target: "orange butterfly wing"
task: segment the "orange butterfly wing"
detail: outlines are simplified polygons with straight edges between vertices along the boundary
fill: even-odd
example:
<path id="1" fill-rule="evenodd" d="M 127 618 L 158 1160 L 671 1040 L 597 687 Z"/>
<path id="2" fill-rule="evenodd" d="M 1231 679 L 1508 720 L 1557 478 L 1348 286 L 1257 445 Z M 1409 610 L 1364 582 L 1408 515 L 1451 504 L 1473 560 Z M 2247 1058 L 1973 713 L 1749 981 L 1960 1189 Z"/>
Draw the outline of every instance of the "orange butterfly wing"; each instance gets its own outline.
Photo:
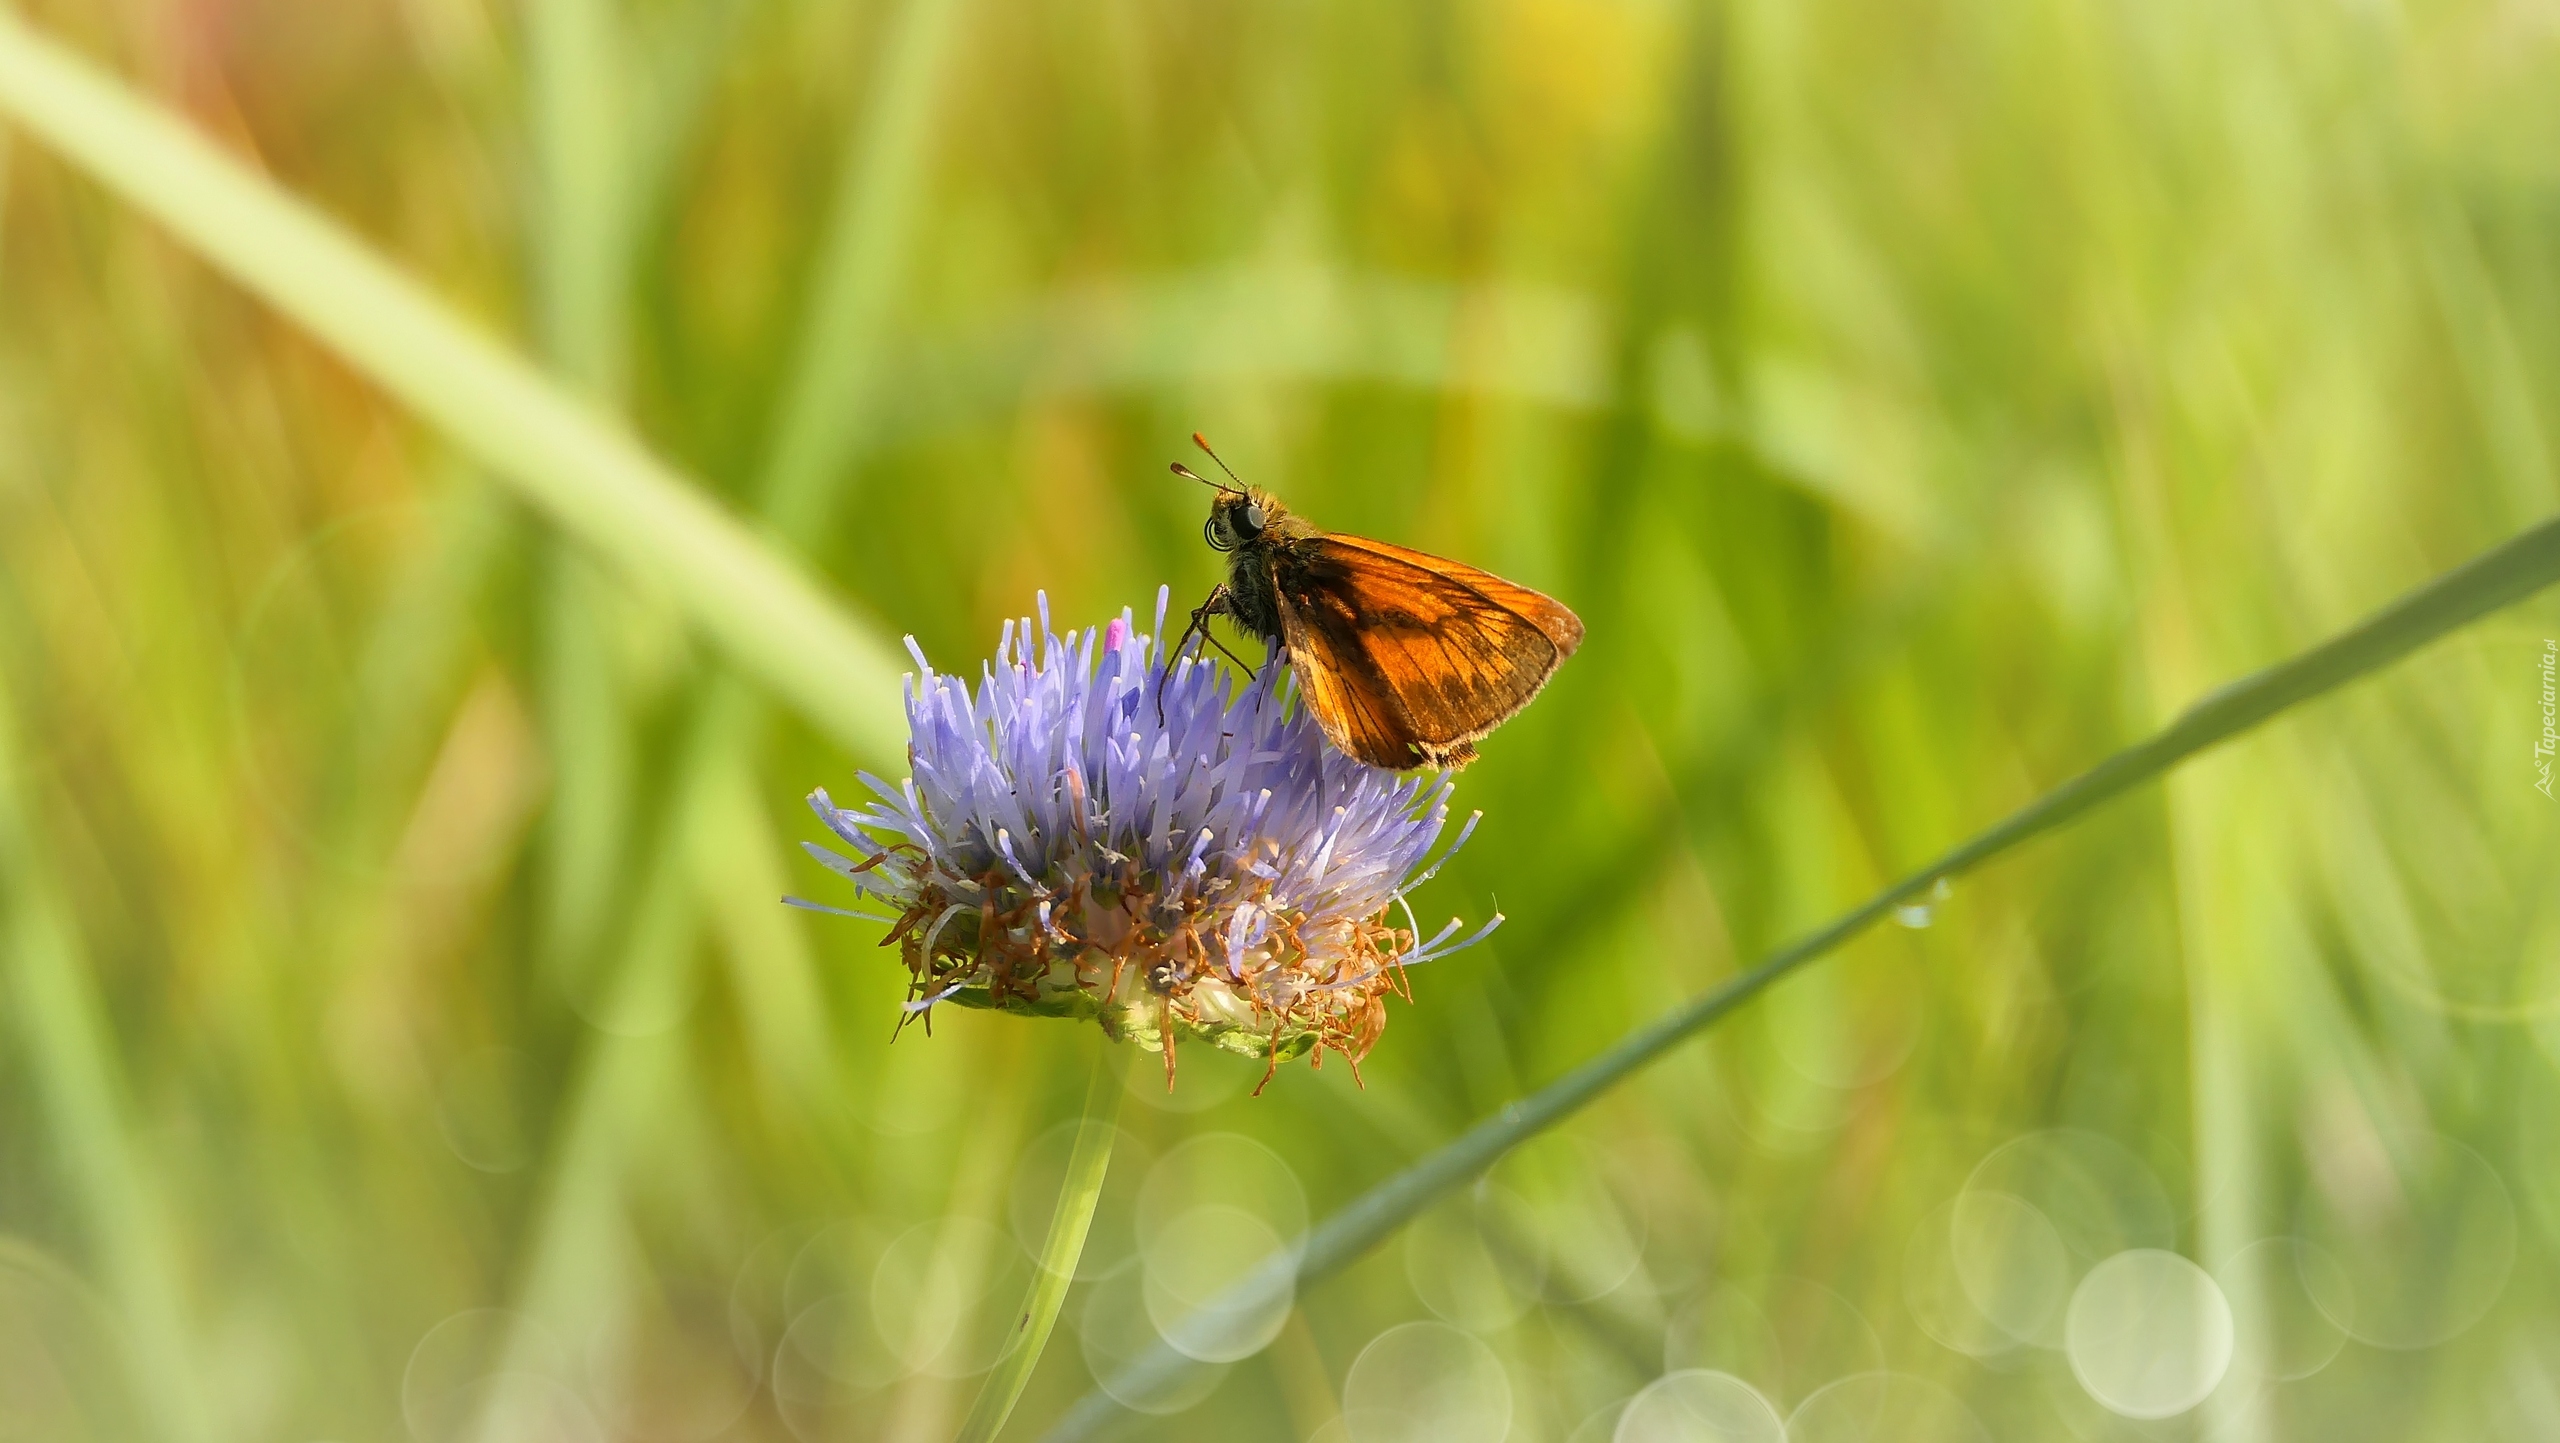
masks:
<path id="1" fill-rule="evenodd" d="M 1460 563 L 1365 538 L 1329 534 L 1300 540 L 1273 567 L 1284 636 L 1309 709 L 1338 748 L 1372 765 L 1389 768 L 1463 765 L 1475 755 L 1471 744 L 1526 705 L 1583 638 L 1575 613 L 1547 596 Z"/>

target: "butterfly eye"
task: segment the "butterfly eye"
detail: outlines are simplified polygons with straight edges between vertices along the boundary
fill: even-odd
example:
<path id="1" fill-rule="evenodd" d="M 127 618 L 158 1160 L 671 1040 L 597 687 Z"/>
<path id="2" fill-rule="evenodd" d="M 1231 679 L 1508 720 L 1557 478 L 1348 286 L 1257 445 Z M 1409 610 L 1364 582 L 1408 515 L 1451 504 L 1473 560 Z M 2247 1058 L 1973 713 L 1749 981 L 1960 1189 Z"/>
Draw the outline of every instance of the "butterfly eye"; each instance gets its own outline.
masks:
<path id="1" fill-rule="evenodd" d="M 1235 525 L 1241 539 L 1250 540 L 1259 535 L 1265 527 L 1265 516 L 1258 504 L 1248 502 L 1236 512 Z"/>

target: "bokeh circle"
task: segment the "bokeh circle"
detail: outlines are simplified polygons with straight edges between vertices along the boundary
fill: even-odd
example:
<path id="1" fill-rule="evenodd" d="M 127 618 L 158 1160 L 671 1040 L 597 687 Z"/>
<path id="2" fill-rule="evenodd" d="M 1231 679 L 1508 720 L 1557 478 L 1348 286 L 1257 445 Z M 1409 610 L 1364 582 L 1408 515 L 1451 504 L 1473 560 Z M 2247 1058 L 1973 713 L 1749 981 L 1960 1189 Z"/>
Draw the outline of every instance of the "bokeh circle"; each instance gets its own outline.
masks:
<path id="1" fill-rule="evenodd" d="M 1786 1426 L 1774 1406 L 1750 1384 L 1728 1373 L 1695 1369 L 1671 1372 L 1644 1388 L 1623 1408 L 1612 1435 L 1612 1443 L 1786 1443 Z"/>
<path id="2" fill-rule="evenodd" d="M 1811 1393 L 1788 1418 L 1786 1432 L 1787 1443 L 1993 1443 L 1989 1431 L 1962 1401 L 1939 1385 L 1907 1374 L 1878 1370 L 1845 1376 Z"/>
<path id="3" fill-rule="evenodd" d="M 2200 1267 L 2177 1254 L 2155 1249 L 2137 1249 L 2118 1254 L 2091 1270 L 2073 1293 L 2065 1325 L 2066 1353 L 2075 1375 L 2089 1395 L 2112 1412 L 2134 1419 L 2166 1419 L 2193 1409 L 2220 1384 L 2233 1359 L 2235 1333 L 2232 1311 L 2218 1283 Z"/>
<path id="4" fill-rule="evenodd" d="M 2348 1331 L 2316 1302 L 2323 1295 L 2342 1311 L 2353 1307 L 2353 1291 L 2345 1277 L 2343 1264 L 2326 1249 L 2299 1237 L 2266 1238 L 2245 1246 L 2213 1271 L 2232 1308 L 2235 1333 L 2234 1368 L 2256 1378 L 2289 1382 L 2311 1377 L 2333 1362 L 2348 1341 Z"/>
<path id="5" fill-rule="evenodd" d="M 1440 1322 L 1410 1322 L 1386 1329 L 1363 1348 L 1347 1373 L 1342 1391 L 1342 1413 L 1350 1443 L 1484 1443 L 1505 1437 L 1512 1418 L 1512 1389 L 1502 1362 L 1487 1345 L 1470 1334 Z"/>
<path id="6" fill-rule="evenodd" d="M 1186 1356 L 1209 1363 L 1235 1362 L 1259 1352 L 1277 1336 L 1294 1304 L 1294 1253 L 1260 1217 L 1233 1206 L 1212 1203 L 1181 1212 L 1146 1233 L 1141 1242 L 1144 1306 L 1158 1333 Z"/>
<path id="7" fill-rule="evenodd" d="M 2373 1130 L 2340 1124 L 2328 1129 L 2313 1160 L 2312 1181 L 2297 1217 L 2296 1234 L 2325 1250 L 2339 1266 L 2303 1275 L 2310 1298 L 2339 1328 L 2362 1343 L 2393 1350 L 2420 1350 L 2449 1341 L 2477 1323 L 2503 1293 L 2514 1265 L 2518 1240 L 2515 1210 L 2501 1176 L 2478 1152 L 2447 1136 L 2419 1130 L 2387 1140 Z"/>
<path id="8" fill-rule="evenodd" d="M 1149 1357 L 1162 1340 L 1150 1321 L 1138 1269 L 1124 1270 L 1093 1285 L 1076 1315 L 1079 1344 L 1087 1369 L 1099 1389 L 1122 1406 L 1138 1413 L 1161 1416 L 1182 1413 L 1208 1397 L 1222 1383 L 1229 1366 L 1188 1360 L 1145 1376 L 1133 1376 L 1132 1366 Z"/>

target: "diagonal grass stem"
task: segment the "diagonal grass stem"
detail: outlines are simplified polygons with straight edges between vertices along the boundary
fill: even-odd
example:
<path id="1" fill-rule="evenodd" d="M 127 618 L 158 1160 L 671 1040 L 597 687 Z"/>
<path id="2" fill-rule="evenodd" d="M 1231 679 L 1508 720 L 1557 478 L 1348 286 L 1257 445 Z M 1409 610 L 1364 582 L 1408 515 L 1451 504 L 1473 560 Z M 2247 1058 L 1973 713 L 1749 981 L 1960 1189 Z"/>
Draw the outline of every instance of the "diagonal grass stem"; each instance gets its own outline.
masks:
<path id="1" fill-rule="evenodd" d="M 1902 904 L 2106 802 L 2278 714 L 2382 668 L 2472 621 L 2560 581 L 2560 518 L 2548 520 L 2412 591 L 2352 629 L 2291 659 L 2247 675 L 2203 697 L 2157 735 L 2113 754 L 1729 981 L 1633 1032 L 1603 1053 L 1496 1114 L 1358 1198 L 1314 1229 L 1293 1270 L 1270 1268 L 1237 1284 L 1237 1297 L 1212 1306 L 1249 1307 L 1253 1296 L 1287 1286 L 1301 1290 L 1339 1271 L 1514 1147 L 1561 1122 L 1680 1043 L 1709 1027 L 1790 973 L 1839 947 Z M 1097 1436 L 1121 1411 L 1111 1395 L 1142 1396 L 1193 1364 L 1161 1340 L 1107 1391 L 1095 1390 L 1078 1401 L 1047 1434 L 1044 1443 L 1076 1443 Z"/>
<path id="2" fill-rule="evenodd" d="M 558 525 L 619 566 L 660 580 L 689 617 L 742 668 L 795 703 L 813 724 L 861 755 L 895 755 L 905 736 L 897 679 L 905 667 L 875 629 L 856 621 L 795 562 L 771 548 L 609 418 L 566 394 L 516 353 L 465 320 L 337 224 L 218 149 L 180 118 L 130 90 L 0 8 L 0 112 L 174 235 L 225 275 L 271 304 L 509 483 Z"/>

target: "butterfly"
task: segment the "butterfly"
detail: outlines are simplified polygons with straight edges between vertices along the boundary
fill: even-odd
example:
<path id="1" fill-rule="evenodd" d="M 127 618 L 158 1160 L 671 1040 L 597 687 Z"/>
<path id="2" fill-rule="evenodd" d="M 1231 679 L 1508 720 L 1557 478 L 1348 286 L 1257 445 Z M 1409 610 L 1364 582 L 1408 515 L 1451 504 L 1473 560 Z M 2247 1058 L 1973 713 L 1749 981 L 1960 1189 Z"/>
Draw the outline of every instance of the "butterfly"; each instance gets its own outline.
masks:
<path id="1" fill-rule="evenodd" d="M 1580 618 L 1550 597 L 1465 564 L 1384 542 L 1324 531 L 1284 508 L 1268 491 L 1245 484 L 1197 432 L 1192 439 L 1233 484 L 1211 481 L 1175 462 L 1173 473 L 1218 490 L 1203 530 L 1209 546 L 1230 556 L 1227 578 L 1195 612 L 1175 654 L 1220 614 L 1277 647 L 1296 673 L 1303 703 L 1335 748 L 1369 765 L 1392 770 L 1462 767 L 1476 758 L 1475 744 L 1532 700 L 1584 637 Z"/>

